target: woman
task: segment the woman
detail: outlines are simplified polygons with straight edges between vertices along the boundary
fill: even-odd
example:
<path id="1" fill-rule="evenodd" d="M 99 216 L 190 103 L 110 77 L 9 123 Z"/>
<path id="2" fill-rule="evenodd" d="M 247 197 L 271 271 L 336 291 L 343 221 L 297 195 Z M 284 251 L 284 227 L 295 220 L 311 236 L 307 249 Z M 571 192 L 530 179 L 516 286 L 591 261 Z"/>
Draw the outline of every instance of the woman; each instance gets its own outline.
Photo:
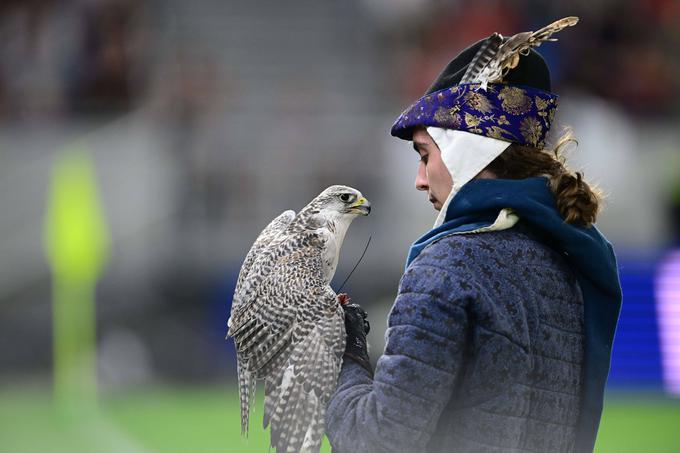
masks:
<path id="1" fill-rule="evenodd" d="M 516 55 L 502 60 L 503 43 L 517 44 L 518 36 L 505 40 L 496 33 L 465 50 L 448 65 L 427 92 L 398 118 L 391 134 L 412 142 L 421 159 L 415 184 L 440 211 L 433 229 L 413 244 L 388 323 L 386 348 L 373 373 L 367 357 L 365 314 L 357 304 L 344 307 L 348 339 L 342 371 L 326 415 L 328 437 L 336 452 L 545 451 L 592 451 L 602 408 L 602 401 L 621 296 L 615 259 L 611 246 L 593 225 L 599 209 L 599 195 L 579 175 L 566 169 L 559 152 L 570 137 L 566 136 L 550 151 L 543 144 L 554 115 L 558 97 L 550 92 L 550 75 L 543 58 L 529 45 L 516 47 Z M 576 22 L 571 17 L 547 26 L 551 33 Z"/>

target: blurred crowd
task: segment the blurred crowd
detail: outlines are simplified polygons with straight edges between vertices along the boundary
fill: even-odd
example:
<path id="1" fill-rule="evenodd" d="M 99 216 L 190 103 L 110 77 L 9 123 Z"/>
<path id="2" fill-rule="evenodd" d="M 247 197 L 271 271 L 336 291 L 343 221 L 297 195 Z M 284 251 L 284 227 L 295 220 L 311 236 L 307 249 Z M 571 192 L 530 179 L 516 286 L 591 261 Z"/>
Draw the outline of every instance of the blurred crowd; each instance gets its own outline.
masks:
<path id="1" fill-rule="evenodd" d="M 561 37 L 561 45 L 544 45 L 541 50 L 551 66 L 553 82 L 559 89 L 573 88 L 613 101 L 631 113 L 642 117 L 678 114 L 680 85 L 680 28 L 680 5 L 676 0 L 576 1 L 541 2 L 537 0 L 487 1 L 473 3 L 430 0 L 405 0 L 394 2 L 379 0 L 361 0 L 359 7 L 379 33 L 370 37 L 380 40 L 381 49 L 404 65 L 386 72 L 401 78 L 391 91 L 393 100 L 413 100 L 421 93 L 456 51 L 496 31 L 508 36 L 520 31 L 535 30 L 558 18 L 570 15 L 581 16 L 578 28 Z M 109 0 L 85 1 L 48 0 L 7 0 L 0 5 L 1 61 L 0 84 L 0 114 L 3 121 L 28 120 L 44 117 L 123 113 L 140 104 L 165 79 L 157 74 L 160 69 L 167 69 L 167 50 L 160 42 L 165 38 L 154 33 L 153 25 L 172 16 L 173 4 L 153 1 Z M 193 84 L 192 90 L 206 90 L 194 79 L 175 82 Z M 175 51 L 187 50 L 180 43 Z M 223 12 L 230 14 L 228 1 Z M 304 3 L 298 12 L 304 15 Z"/>
<path id="2" fill-rule="evenodd" d="M 145 38 L 140 3 L 131 1 L 73 2 L 54 0 L 3 1 L 0 10 L 0 29 L 2 34 L 0 88 L 0 117 L 4 122 L 21 121 L 32 121 L 43 118 L 59 118 L 83 115 L 102 115 L 129 111 L 138 102 L 150 69 L 144 67 Z"/>
<path id="3" fill-rule="evenodd" d="M 645 0 L 585 2 L 515 0 L 507 2 L 435 2 L 409 34 L 400 36 L 399 48 L 413 47 L 413 54 L 407 58 L 415 63 L 400 93 L 410 100 L 421 93 L 450 59 L 453 49 L 460 49 L 496 31 L 508 37 L 520 31 L 536 30 L 564 16 L 577 16 L 581 18 L 577 28 L 556 36 L 560 42 L 556 45 L 545 44 L 539 49 L 550 65 L 554 88 L 559 92 L 574 89 L 612 101 L 629 112 L 643 118 L 649 116 L 678 115 L 680 107 L 680 59 L 677 52 L 680 47 L 680 4 L 673 0 Z M 395 23 L 392 32 L 398 35 L 404 23 Z"/>
<path id="4" fill-rule="evenodd" d="M 407 104 L 417 99 L 447 62 L 464 47 L 496 31 L 506 35 L 537 29 L 563 16 L 580 15 L 580 23 L 539 48 L 551 67 L 554 89 L 565 101 L 561 123 L 572 124 L 583 141 L 580 153 L 595 152 L 579 160 L 611 196 L 601 224 L 620 252 L 640 255 L 660 253 L 680 231 L 680 158 L 676 125 L 680 112 L 680 3 L 673 0 L 538 1 L 532 0 L 461 2 L 436 0 L 262 1 L 7 0 L 0 4 L 0 248 L 12 259 L 0 264 L 0 381 L 28 375 L 50 375 L 50 273 L 43 256 L 41 234 L 51 165 L 63 149 L 83 137 L 94 158 L 102 200 L 112 235 L 112 260 L 100 283 L 98 297 L 99 367 L 106 384 L 121 385 L 153 379 L 214 380 L 233 374 L 234 362 L 224 338 L 227 312 L 237 270 L 257 232 L 283 209 L 298 209 L 330 183 L 356 185 L 376 207 L 370 222 L 352 227 L 337 275 L 343 279 L 371 234 L 379 235 L 349 285 L 379 317 L 384 315 L 395 292 L 408 245 L 432 224 L 435 216 L 412 186 L 416 155 L 388 137 L 390 123 Z M 630 219 L 630 203 L 640 207 L 640 214 Z"/>

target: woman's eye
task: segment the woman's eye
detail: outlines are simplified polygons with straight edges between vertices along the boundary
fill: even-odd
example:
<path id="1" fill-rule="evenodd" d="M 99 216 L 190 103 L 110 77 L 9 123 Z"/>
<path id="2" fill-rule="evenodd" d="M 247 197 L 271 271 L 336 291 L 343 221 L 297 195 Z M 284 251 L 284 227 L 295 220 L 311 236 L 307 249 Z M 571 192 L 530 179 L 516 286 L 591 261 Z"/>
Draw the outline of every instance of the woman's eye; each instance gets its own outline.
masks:
<path id="1" fill-rule="evenodd" d="M 428 159 L 428 155 L 427 154 L 420 156 L 419 162 L 424 162 L 422 163 L 427 164 Z"/>
<path id="2" fill-rule="evenodd" d="M 351 195 L 349 194 L 342 194 L 341 196 L 340 194 L 340 199 L 345 202 L 349 201 L 351 197 Z"/>

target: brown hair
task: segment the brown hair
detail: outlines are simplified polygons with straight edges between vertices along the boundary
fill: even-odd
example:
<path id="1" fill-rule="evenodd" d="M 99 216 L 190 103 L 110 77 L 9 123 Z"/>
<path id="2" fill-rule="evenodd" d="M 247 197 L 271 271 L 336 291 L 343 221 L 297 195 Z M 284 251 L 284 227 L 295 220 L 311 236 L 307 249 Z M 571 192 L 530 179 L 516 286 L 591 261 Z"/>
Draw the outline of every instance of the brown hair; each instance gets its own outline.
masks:
<path id="1" fill-rule="evenodd" d="M 514 143 L 510 146 L 486 168 L 502 179 L 522 179 L 535 176 L 545 176 L 549 178 L 550 187 L 555 197 L 558 211 L 567 223 L 581 223 L 588 227 L 595 222 L 600 209 L 602 198 L 602 192 L 596 187 L 592 187 L 584 180 L 582 172 L 572 172 L 567 167 L 562 153 L 565 146 L 571 142 L 577 143 L 570 130 L 567 130 L 552 149 L 539 149 Z"/>

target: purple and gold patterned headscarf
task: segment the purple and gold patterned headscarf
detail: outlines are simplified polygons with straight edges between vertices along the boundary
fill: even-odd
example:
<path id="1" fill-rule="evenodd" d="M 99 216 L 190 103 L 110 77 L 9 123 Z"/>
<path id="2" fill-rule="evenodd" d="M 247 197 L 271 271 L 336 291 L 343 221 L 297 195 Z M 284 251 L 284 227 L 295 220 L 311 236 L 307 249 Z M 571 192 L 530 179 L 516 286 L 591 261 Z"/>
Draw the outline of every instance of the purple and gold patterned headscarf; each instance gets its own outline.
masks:
<path id="1" fill-rule="evenodd" d="M 538 148 L 543 148 L 546 135 L 549 130 L 555 114 L 558 96 L 542 90 L 525 86 L 490 84 L 484 90 L 478 82 L 458 85 L 440 90 L 422 97 L 402 113 L 392 127 L 392 135 L 406 140 L 410 139 L 412 129 L 417 126 L 434 127 L 453 129 Z"/>

